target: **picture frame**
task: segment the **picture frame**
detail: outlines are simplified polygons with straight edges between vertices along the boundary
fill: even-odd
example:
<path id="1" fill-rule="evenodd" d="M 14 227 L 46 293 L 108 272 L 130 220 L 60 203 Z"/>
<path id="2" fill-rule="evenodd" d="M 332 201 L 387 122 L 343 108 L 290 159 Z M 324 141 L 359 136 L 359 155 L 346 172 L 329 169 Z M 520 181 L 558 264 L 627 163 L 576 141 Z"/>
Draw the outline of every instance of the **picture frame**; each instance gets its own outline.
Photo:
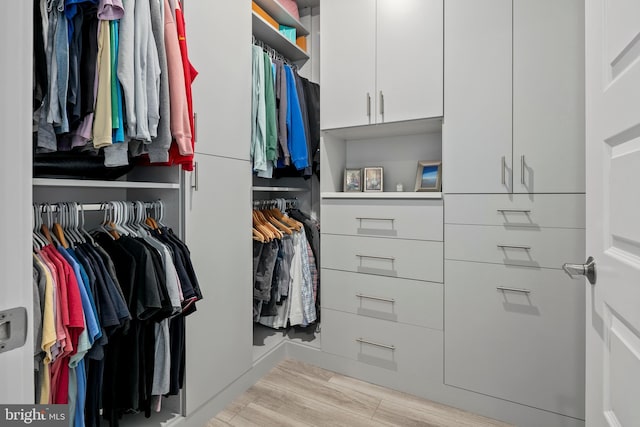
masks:
<path id="1" fill-rule="evenodd" d="M 383 192 L 384 187 L 383 182 L 384 176 L 382 167 L 365 167 L 364 170 L 364 192 Z"/>
<path id="2" fill-rule="evenodd" d="M 437 192 L 441 191 L 442 163 L 441 161 L 419 161 L 416 174 L 415 192 Z"/>
<path id="3" fill-rule="evenodd" d="M 362 169 L 358 168 L 347 168 L 344 172 L 344 179 L 343 192 L 361 192 L 363 188 L 362 183 Z"/>

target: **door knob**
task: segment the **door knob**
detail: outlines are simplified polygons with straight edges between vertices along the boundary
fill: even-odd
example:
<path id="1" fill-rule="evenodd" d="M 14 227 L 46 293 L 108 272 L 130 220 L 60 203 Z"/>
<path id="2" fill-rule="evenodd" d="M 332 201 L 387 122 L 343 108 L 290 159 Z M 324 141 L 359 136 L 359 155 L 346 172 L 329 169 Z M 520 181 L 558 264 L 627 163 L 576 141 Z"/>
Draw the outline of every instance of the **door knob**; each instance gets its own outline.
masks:
<path id="1" fill-rule="evenodd" d="M 579 276 L 584 276 L 587 278 L 591 285 L 595 285 L 597 279 L 595 258 L 589 256 L 585 264 L 573 264 L 565 263 L 563 266 L 563 270 L 572 278 L 576 278 Z"/>

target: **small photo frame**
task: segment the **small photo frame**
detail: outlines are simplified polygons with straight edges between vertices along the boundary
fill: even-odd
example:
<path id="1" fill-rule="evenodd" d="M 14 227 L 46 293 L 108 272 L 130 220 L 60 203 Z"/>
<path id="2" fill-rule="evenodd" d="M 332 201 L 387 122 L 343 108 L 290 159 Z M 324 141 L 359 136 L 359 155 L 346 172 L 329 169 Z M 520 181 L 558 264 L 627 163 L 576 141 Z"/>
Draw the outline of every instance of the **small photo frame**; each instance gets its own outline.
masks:
<path id="1" fill-rule="evenodd" d="M 363 187 L 362 186 L 362 169 L 352 169 L 346 168 L 344 174 L 344 185 L 343 192 L 361 192 Z"/>
<path id="2" fill-rule="evenodd" d="M 383 167 L 368 167 L 364 169 L 364 192 L 382 192 L 384 187 L 383 186 Z"/>
<path id="3" fill-rule="evenodd" d="M 430 191 L 437 192 L 441 191 L 442 161 L 419 161 L 417 171 L 416 178 L 415 191 L 419 192 L 422 191 Z"/>

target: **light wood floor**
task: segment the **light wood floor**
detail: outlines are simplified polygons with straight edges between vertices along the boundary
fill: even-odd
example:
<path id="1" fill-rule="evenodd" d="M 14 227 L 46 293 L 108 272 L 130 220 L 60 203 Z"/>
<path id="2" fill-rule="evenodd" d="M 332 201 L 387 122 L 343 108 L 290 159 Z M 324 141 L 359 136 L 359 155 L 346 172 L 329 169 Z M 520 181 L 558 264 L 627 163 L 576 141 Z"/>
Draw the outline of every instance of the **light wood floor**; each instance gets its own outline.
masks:
<path id="1" fill-rule="evenodd" d="M 241 427 L 319 426 L 372 427 L 379 426 L 417 426 L 460 427 L 509 426 L 507 424 L 437 403 L 344 376 L 293 360 L 285 360 L 233 402 L 208 423 L 206 427 L 233 426 Z"/>

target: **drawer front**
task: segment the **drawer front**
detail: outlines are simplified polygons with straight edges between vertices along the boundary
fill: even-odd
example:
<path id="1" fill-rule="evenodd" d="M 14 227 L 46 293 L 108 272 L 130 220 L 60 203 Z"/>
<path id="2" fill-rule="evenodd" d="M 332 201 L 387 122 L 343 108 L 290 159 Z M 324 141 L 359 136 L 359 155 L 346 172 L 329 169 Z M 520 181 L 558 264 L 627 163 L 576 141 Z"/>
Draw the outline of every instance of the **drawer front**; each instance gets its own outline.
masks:
<path id="1" fill-rule="evenodd" d="M 326 268 L 361 273 L 429 281 L 441 283 L 443 278 L 443 243 L 439 242 L 382 238 L 343 236 L 326 234 L 322 238 L 321 254 L 322 266 Z"/>
<path id="2" fill-rule="evenodd" d="M 585 230 L 579 229 L 563 229 L 511 228 L 507 229 L 500 227 L 465 225 L 454 225 L 446 224 L 445 229 L 446 240 L 445 255 L 446 259 L 484 262 L 501 264 L 561 269 L 564 262 L 578 263 L 584 258 L 585 248 Z"/>
<path id="3" fill-rule="evenodd" d="M 569 416 L 584 419 L 585 286 L 583 281 L 572 281 L 563 271 L 452 261 L 446 260 L 445 308 L 445 383 L 451 385 Z M 499 290 L 498 287 L 513 288 L 520 290 Z"/>
<path id="4" fill-rule="evenodd" d="M 442 365 L 442 332 L 410 325 L 394 323 L 323 308 L 322 313 L 322 351 L 351 359 L 376 368 L 396 374 L 404 389 L 417 389 L 424 386 L 424 381 L 442 383 L 443 370 Z M 409 383 L 415 383 L 412 387 Z"/>
<path id="5" fill-rule="evenodd" d="M 322 307 L 399 323 L 404 323 L 441 330 L 443 322 L 443 284 L 420 281 L 359 274 L 350 272 L 322 269 Z"/>
<path id="6" fill-rule="evenodd" d="M 502 195 L 446 195 L 446 203 L 445 224 L 467 224 L 513 226 L 581 228 L 585 228 L 585 194 L 542 194 L 526 195 L 522 194 Z"/>
<path id="7" fill-rule="evenodd" d="M 439 241 L 443 241 L 443 200 L 324 200 L 321 209 L 322 233 L 367 236 L 375 236 Z"/>

